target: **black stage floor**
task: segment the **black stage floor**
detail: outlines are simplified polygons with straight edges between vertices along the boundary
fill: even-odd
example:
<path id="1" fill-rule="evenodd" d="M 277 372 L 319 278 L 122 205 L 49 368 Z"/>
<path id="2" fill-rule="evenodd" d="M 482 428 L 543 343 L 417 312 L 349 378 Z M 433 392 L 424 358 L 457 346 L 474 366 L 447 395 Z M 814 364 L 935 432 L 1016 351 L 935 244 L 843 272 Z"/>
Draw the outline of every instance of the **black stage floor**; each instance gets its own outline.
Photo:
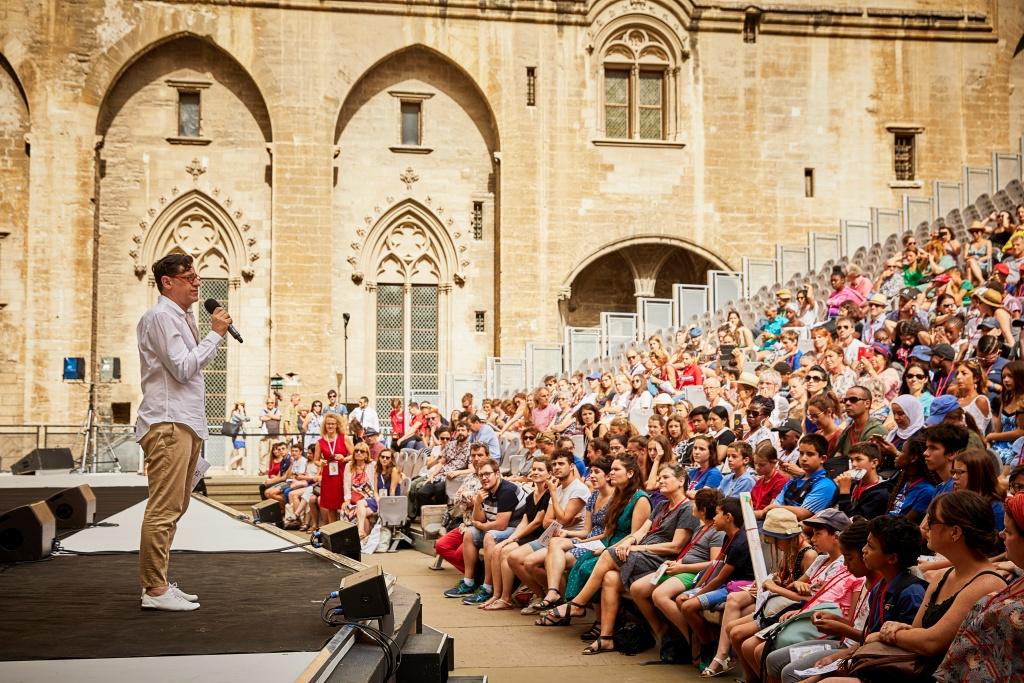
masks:
<path id="1" fill-rule="evenodd" d="M 148 498 L 148 488 L 144 486 L 124 487 L 91 487 L 96 499 L 96 513 L 94 521 L 98 522 L 110 517 Z M 25 505 L 36 501 L 43 500 L 65 489 L 61 488 L 41 488 L 0 488 L 0 512 Z"/>
<path id="2" fill-rule="evenodd" d="M 0 589 L 4 615 L 0 620 L 0 661 L 79 658 L 98 658 L 318 651 L 335 632 L 320 621 L 320 604 L 324 597 L 337 588 L 342 575 L 350 572 L 326 559 L 307 552 L 259 553 L 173 553 L 171 578 L 186 590 L 200 595 L 201 609 L 186 613 L 167 613 L 141 610 L 137 554 L 93 556 L 57 556 L 47 561 L 10 565 L 0 572 Z"/>

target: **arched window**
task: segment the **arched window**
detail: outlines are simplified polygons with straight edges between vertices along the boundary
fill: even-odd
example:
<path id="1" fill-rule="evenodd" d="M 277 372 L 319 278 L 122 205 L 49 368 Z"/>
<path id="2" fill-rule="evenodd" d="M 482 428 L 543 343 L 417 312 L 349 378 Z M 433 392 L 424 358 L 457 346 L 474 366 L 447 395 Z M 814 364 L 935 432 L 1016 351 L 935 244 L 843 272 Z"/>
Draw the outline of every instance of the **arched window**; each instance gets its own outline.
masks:
<path id="1" fill-rule="evenodd" d="M 381 234 L 370 240 L 377 265 L 374 279 L 377 301 L 376 340 L 376 394 L 378 412 L 387 415 L 392 398 L 438 401 L 440 394 L 439 371 L 439 298 L 449 288 L 441 285 L 445 278 L 446 254 L 433 223 L 427 220 L 427 214 L 411 206 L 393 213 L 393 218 Z"/>
<path id="2" fill-rule="evenodd" d="M 680 48 L 667 39 L 657 28 L 646 24 L 629 24 L 612 30 L 601 45 L 600 53 L 602 110 L 601 115 L 604 137 L 612 139 L 657 140 L 672 140 L 676 133 L 675 116 L 680 54 Z"/>

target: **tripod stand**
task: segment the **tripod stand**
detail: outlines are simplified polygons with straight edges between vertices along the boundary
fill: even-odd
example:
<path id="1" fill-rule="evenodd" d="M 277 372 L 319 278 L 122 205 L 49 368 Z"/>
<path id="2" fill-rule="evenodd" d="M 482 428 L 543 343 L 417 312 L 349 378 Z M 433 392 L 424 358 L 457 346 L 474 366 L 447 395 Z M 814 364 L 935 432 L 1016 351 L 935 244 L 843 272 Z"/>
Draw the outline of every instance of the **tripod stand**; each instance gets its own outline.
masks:
<path id="1" fill-rule="evenodd" d="M 120 444 L 122 440 L 114 445 L 109 428 L 102 431 L 102 435 L 104 443 L 103 449 L 108 457 L 100 461 L 99 455 L 100 447 L 99 442 L 101 434 L 100 427 L 96 426 L 94 405 L 95 397 L 95 385 L 90 382 L 89 395 L 89 403 L 83 423 L 81 432 L 84 438 L 82 456 L 78 467 L 73 470 L 74 473 L 97 473 L 100 463 L 113 463 L 113 470 L 116 474 L 121 472 L 121 465 L 114 451 L 114 446 Z M 89 463 L 91 455 L 91 470 Z"/>

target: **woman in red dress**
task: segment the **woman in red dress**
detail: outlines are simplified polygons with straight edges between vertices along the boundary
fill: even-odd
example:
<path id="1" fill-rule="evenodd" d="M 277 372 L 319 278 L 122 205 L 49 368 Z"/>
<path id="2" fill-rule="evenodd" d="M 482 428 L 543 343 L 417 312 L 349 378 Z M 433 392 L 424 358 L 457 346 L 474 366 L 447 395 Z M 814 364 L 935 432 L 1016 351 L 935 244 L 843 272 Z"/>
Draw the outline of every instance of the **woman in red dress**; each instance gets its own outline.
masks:
<path id="1" fill-rule="evenodd" d="M 321 470 L 320 493 L 318 503 L 326 518 L 326 524 L 338 521 L 338 513 L 343 501 L 343 476 L 345 465 L 351 459 L 350 454 L 353 448 L 351 438 L 345 435 L 345 419 L 334 413 L 326 413 L 323 418 L 321 436 L 316 445 L 316 456 L 322 464 Z"/>

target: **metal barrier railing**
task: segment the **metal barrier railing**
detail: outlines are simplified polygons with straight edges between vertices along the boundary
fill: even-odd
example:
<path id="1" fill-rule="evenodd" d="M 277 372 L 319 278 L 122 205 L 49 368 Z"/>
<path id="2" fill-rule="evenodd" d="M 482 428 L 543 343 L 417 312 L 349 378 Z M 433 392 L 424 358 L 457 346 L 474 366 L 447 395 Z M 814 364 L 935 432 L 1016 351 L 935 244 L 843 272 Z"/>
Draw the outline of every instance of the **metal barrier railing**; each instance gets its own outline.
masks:
<path id="1" fill-rule="evenodd" d="M 88 431 L 81 425 L 22 424 L 18 425 L 0 425 L 0 471 L 9 471 L 12 465 L 36 448 L 70 448 L 79 469 L 91 472 L 142 472 L 142 452 L 135 440 L 135 425 L 94 424 Z M 291 442 L 305 437 L 300 433 L 285 433 L 269 436 L 258 433 L 242 433 L 238 437 L 246 443 L 242 470 L 247 474 L 256 474 L 261 470 L 260 463 L 267 459 L 270 445 L 277 441 Z M 221 424 L 208 426 L 210 436 L 204 447 L 204 456 L 214 469 L 225 469 L 230 460 L 233 447 L 232 440 L 220 434 Z"/>

